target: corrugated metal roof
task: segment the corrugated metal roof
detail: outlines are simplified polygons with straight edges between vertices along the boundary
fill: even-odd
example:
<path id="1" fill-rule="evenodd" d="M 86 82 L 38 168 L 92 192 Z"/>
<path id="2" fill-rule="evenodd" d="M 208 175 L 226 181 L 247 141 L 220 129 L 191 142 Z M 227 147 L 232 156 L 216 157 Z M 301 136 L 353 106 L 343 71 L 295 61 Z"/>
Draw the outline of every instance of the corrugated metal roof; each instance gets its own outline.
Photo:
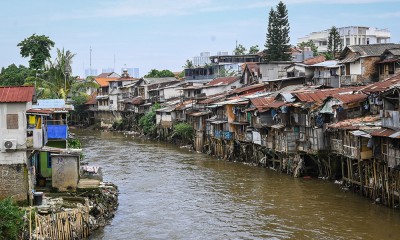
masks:
<path id="1" fill-rule="evenodd" d="M 139 105 L 144 103 L 146 101 L 140 96 L 133 98 L 131 102 L 131 104 L 135 105 Z"/>
<path id="2" fill-rule="evenodd" d="M 235 82 L 236 81 L 240 80 L 239 79 L 238 77 L 222 77 L 220 78 L 216 78 L 208 83 L 207 86 L 215 86 L 224 85 L 228 85 Z"/>
<path id="3" fill-rule="evenodd" d="M 229 93 L 242 93 L 244 92 L 249 93 L 253 93 L 258 91 L 262 91 L 265 90 L 265 85 L 263 83 L 257 84 L 256 84 L 244 87 L 234 89 L 234 90 Z"/>
<path id="4" fill-rule="evenodd" d="M 361 87 L 351 87 L 349 88 L 343 88 L 327 89 L 315 90 L 307 92 L 293 92 L 294 95 L 302 102 L 310 102 L 321 103 L 327 98 L 339 93 L 344 92 L 350 92 L 356 90 L 357 90 Z"/>
<path id="5" fill-rule="evenodd" d="M 273 102 L 274 101 L 274 97 L 260 97 L 258 98 L 251 98 L 250 100 L 253 105 L 258 109 L 261 109 L 267 107 L 265 106 Z"/>
<path id="6" fill-rule="evenodd" d="M 360 91 L 368 93 L 371 92 L 381 92 L 386 90 L 393 86 L 395 84 L 400 83 L 400 74 L 397 74 L 397 75 L 390 78 L 384 81 L 371 84 L 364 87 L 360 88 Z"/>
<path id="7" fill-rule="evenodd" d="M 359 45 L 351 45 L 347 46 L 345 50 L 347 49 L 353 52 L 360 54 L 360 56 L 380 56 L 385 50 L 390 49 L 399 48 L 400 46 L 400 44 L 388 43 L 381 44 L 383 43 L 379 44 L 375 44 Z"/>
<path id="8" fill-rule="evenodd" d="M 368 96 L 366 94 L 360 93 L 358 94 L 337 94 L 333 95 L 333 97 L 339 100 L 344 104 L 352 103 L 356 102 L 360 102 L 366 100 Z"/>
<path id="9" fill-rule="evenodd" d="M 387 137 L 395 133 L 396 133 L 396 131 L 389 129 L 384 128 L 377 130 L 371 133 L 371 136 L 382 137 Z"/>
<path id="10" fill-rule="evenodd" d="M 330 60 L 322 62 L 312 65 L 314 67 L 327 67 L 325 68 L 340 67 L 336 64 L 338 64 L 338 61 L 336 60 Z"/>
<path id="11" fill-rule="evenodd" d="M 286 104 L 282 101 L 274 100 L 276 101 L 274 101 L 271 103 L 265 106 L 268 108 L 278 108 Z"/>
<path id="12" fill-rule="evenodd" d="M 0 103 L 25 102 L 32 102 L 35 94 L 35 90 L 33 86 L 11 86 L 9 87 L 0 87 Z"/>
<path id="13" fill-rule="evenodd" d="M 348 119 L 335 123 L 327 125 L 328 128 L 345 129 L 358 129 L 363 126 L 380 126 L 381 124 L 379 120 L 380 120 L 380 116 L 376 115 L 372 116 L 368 116 L 356 118 Z"/>

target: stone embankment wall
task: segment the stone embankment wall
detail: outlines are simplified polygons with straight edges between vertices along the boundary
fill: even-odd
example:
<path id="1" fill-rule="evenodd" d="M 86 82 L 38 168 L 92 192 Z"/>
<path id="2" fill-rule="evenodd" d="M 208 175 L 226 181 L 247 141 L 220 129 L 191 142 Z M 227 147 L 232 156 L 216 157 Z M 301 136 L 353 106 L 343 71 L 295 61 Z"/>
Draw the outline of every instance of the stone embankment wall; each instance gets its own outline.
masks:
<path id="1" fill-rule="evenodd" d="M 28 175 L 26 167 L 24 164 L 14 164 L 8 165 L 0 164 L 0 200 L 11 196 L 15 200 L 19 201 L 20 200 L 27 200 L 27 188 L 28 190 L 27 181 Z"/>

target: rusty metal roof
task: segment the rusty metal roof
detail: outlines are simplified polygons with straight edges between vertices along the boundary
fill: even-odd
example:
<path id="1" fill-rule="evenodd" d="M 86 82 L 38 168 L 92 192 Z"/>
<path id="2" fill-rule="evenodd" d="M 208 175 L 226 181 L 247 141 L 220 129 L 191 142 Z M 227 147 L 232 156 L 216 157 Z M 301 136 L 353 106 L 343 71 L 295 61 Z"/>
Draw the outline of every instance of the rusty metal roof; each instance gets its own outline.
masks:
<path id="1" fill-rule="evenodd" d="M 327 126 L 328 128 L 345 129 L 360 129 L 361 127 L 370 126 L 376 126 L 381 124 L 379 120 L 380 120 L 380 116 L 378 115 L 375 115 L 371 116 L 366 116 L 357 118 L 347 119 L 336 123 L 330 124 Z"/>
<path id="2" fill-rule="evenodd" d="M 239 79 L 238 77 L 219 77 L 221 78 L 216 78 L 211 81 L 206 85 L 209 86 L 213 86 L 228 85 L 235 82 L 236 81 L 240 80 Z"/>
<path id="3" fill-rule="evenodd" d="M 10 86 L 8 87 L 0 87 L 0 103 L 25 102 L 32 102 L 35 94 L 35 90 L 33 86 Z"/>
<path id="4" fill-rule="evenodd" d="M 291 92 L 302 102 L 310 102 L 321 103 L 327 98 L 340 93 L 346 92 L 350 92 L 356 90 L 357 90 L 361 87 L 352 87 L 348 88 L 325 89 L 309 91 L 304 90 L 301 92 Z"/>
<path id="5" fill-rule="evenodd" d="M 197 103 L 201 104 L 205 104 L 204 105 L 212 103 L 222 99 L 223 97 L 224 99 L 226 95 L 225 91 L 224 93 L 220 93 L 213 95 L 207 96 L 207 99 L 203 100 Z"/>
<path id="6" fill-rule="evenodd" d="M 397 132 L 396 131 L 389 129 L 383 128 L 378 130 L 377 130 L 369 134 L 372 136 L 379 137 L 388 137 L 393 134 Z"/>
<path id="7" fill-rule="evenodd" d="M 344 104 L 352 103 L 357 102 L 361 102 L 367 99 L 368 96 L 366 94 L 360 93 L 356 93 L 358 94 L 337 94 L 333 95 L 333 97 L 339 100 Z"/>
<path id="8" fill-rule="evenodd" d="M 256 84 L 244 87 L 234 89 L 234 90 L 229 93 L 238 93 L 236 94 L 245 93 L 254 93 L 259 91 L 263 91 L 265 90 L 265 86 L 264 83 L 259 83 L 261 84 Z"/>
<path id="9" fill-rule="evenodd" d="M 286 104 L 282 101 L 274 100 L 274 101 L 267 105 L 266 104 L 266 108 L 278 108 Z"/>
<path id="10" fill-rule="evenodd" d="M 361 88 L 360 91 L 368 93 L 373 92 L 381 92 L 386 90 L 393 86 L 395 84 L 400 83 L 400 74 L 398 74 L 386 80 L 381 82 L 377 82 L 366 86 Z"/>
<path id="11" fill-rule="evenodd" d="M 140 96 L 133 98 L 131 102 L 131 104 L 136 105 L 140 105 L 144 103 L 146 101 Z"/>

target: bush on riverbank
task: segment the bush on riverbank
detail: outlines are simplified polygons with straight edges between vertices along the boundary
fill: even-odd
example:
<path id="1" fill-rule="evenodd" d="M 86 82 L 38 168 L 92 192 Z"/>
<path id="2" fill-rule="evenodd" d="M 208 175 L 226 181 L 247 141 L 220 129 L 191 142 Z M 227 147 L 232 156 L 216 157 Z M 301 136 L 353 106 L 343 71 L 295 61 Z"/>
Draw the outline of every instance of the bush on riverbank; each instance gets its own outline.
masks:
<path id="1" fill-rule="evenodd" d="M 19 208 L 12 200 L 13 199 L 8 198 L 0 201 L 0 240 L 5 239 L 18 239 L 24 225 L 23 217 L 25 213 L 21 210 Z"/>
<path id="2" fill-rule="evenodd" d="M 187 123 L 178 123 L 180 124 L 176 124 L 173 129 L 173 133 L 172 136 L 173 138 L 178 137 L 185 141 L 190 142 L 192 141 L 194 135 L 194 131 L 193 126 Z"/>
<path id="3" fill-rule="evenodd" d="M 156 110 L 159 109 L 160 109 L 160 104 L 156 103 L 155 103 L 149 112 L 147 113 L 139 119 L 139 126 L 143 132 L 146 135 L 154 133 L 156 128 Z"/>

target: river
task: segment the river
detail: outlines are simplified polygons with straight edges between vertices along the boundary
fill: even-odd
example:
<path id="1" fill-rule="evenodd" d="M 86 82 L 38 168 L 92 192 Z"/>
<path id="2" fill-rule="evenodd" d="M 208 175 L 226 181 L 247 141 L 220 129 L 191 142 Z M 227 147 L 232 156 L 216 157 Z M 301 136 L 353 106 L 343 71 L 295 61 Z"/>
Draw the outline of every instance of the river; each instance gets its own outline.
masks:
<path id="1" fill-rule="evenodd" d="M 91 239 L 265 239 L 400 239 L 400 211 L 373 204 L 370 200 L 349 192 L 345 192 L 331 182 L 318 179 L 295 179 L 268 169 L 220 160 L 204 154 L 192 153 L 169 144 L 137 140 L 119 133 L 105 132 L 78 131 L 77 135 L 83 143 L 85 161 L 103 168 L 104 181 L 110 181 L 118 185 L 120 191 L 119 200 L 119 207 L 110 225 L 94 233 Z"/>

